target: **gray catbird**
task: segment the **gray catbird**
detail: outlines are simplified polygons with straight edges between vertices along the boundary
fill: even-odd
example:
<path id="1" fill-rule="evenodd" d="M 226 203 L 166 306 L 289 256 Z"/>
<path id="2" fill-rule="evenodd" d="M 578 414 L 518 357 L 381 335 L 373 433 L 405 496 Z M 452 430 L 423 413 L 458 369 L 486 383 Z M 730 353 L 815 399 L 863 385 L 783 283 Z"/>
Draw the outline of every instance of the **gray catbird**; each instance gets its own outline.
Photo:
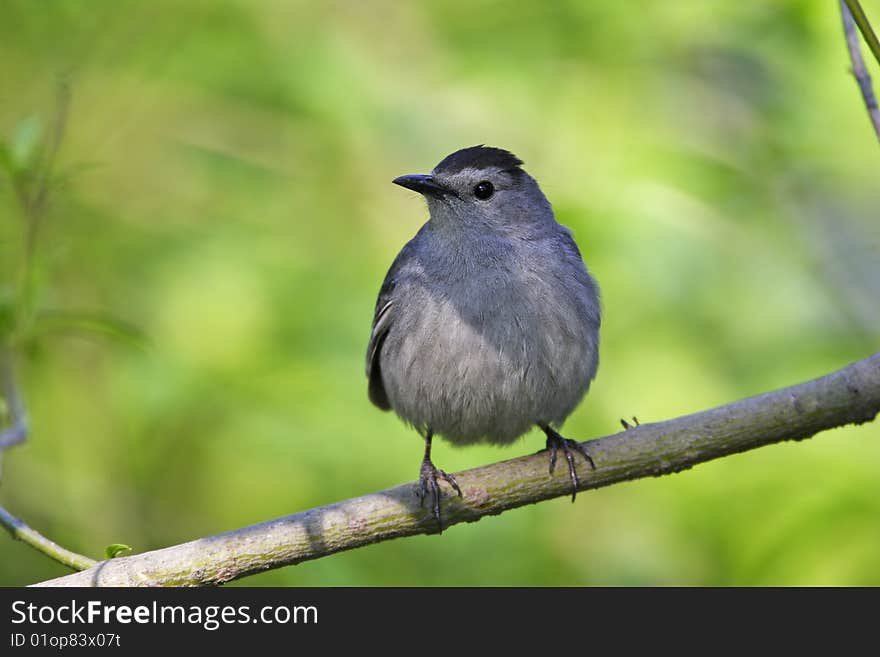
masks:
<path id="1" fill-rule="evenodd" d="M 569 230 L 556 221 L 551 206 L 534 179 L 521 168 L 522 161 L 507 150 L 475 145 L 443 158 L 430 175 L 404 175 L 392 181 L 425 196 L 431 217 L 403 248 L 392 264 L 378 295 L 366 361 L 370 400 L 383 411 L 391 409 L 424 436 L 426 446 L 420 472 L 420 499 L 431 493 L 433 515 L 440 524 L 439 477 L 462 494 L 454 477 L 434 467 L 430 455 L 433 434 L 460 445 L 482 442 L 506 445 L 536 425 L 546 434 L 552 475 L 559 448 L 567 460 L 574 498 L 578 484 L 573 455 L 575 449 L 593 466 L 589 453 L 580 444 L 559 435 L 556 430 L 585 395 L 597 371 L 600 310 L 597 285 L 588 272 Z"/>

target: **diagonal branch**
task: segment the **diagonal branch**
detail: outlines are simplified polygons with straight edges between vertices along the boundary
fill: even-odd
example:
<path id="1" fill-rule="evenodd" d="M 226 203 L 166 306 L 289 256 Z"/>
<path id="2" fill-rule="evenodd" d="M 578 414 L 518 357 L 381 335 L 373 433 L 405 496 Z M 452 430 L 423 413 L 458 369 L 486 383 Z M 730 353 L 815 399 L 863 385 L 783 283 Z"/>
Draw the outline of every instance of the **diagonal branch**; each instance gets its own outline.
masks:
<path id="1" fill-rule="evenodd" d="M 20 519 L 7 512 L 4 508 L 0 506 L 0 524 L 6 528 L 14 539 L 18 539 L 50 557 L 56 561 L 73 569 L 82 571 L 97 565 L 96 561 L 68 550 L 50 540 L 33 529 Z"/>
<path id="2" fill-rule="evenodd" d="M 880 63 L 880 43 L 869 22 L 858 0 L 842 0 L 846 5 L 851 15 L 858 27 L 879 65 Z"/>
<path id="3" fill-rule="evenodd" d="M 871 421 L 880 411 L 880 352 L 866 359 L 818 379 L 695 414 L 655 424 L 646 424 L 588 443 L 597 468 L 593 470 L 579 462 L 580 489 L 592 489 L 632 479 L 681 471 L 698 463 L 786 440 L 800 440 L 834 427 Z M 416 502 L 413 483 L 164 549 L 100 563 L 95 568 L 45 582 L 39 586 L 126 586 L 159 585 L 199 586 L 220 584 L 248 575 L 395 538 L 436 532 L 435 520 Z M 470 522 L 514 508 L 570 494 L 567 473 L 548 476 L 546 453 L 539 453 L 455 474 L 464 494 L 461 498 L 444 491 L 443 514 L 446 525 Z"/>
<path id="4" fill-rule="evenodd" d="M 871 79 L 864 62 L 859 44 L 859 39 L 856 33 L 853 15 L 845 0 L 840 0 L 840 6 L 846 40 L 852 65 L 852 72 L 858 84 L 878 139 L 880 141 L 880 111 L 873 89 Z M 863 19 L 869 33 L 876 43 L 876 37 L 863 13 L 860 14 Z M 859 12 L 862 10 L 856 1 Z M 880 54 L 877 61 L 880 62 Z"/>

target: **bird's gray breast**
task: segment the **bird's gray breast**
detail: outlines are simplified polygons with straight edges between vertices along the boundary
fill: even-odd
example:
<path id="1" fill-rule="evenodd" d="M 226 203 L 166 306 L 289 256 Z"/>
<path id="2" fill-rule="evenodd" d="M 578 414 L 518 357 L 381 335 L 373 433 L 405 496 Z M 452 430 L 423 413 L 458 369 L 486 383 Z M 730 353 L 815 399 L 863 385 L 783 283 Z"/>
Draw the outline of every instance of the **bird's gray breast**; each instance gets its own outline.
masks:
<path id="1" fill-rule="evenodd" d="M 382 346 L 382 379 L 390 404 L 398 415 L 421 430 L 430 430 L 460 445 L 484 440 L 501 444 L 514 440 L 536 423 L 560 424 L 585 394 L 597 368 L 598 330 L 598 301 L 594 284 L 581 263 L 544 263 L 507 257 L 464 267 L 465 275 L 452 279 L 431 272 L 428 266 L 422 275 L 401 283 L 396 293 L 394 321 Z"/>

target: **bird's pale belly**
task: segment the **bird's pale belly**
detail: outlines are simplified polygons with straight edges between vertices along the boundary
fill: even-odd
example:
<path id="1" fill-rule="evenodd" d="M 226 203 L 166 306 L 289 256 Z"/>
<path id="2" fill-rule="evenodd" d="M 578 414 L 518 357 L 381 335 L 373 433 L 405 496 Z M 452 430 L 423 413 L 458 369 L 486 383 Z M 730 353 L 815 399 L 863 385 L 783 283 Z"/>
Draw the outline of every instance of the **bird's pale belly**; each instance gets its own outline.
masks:
<path id="1" fill-rule="evenodd" d="M 585 324 L 582 331 L 572 331 L 570 317 L 567 331 L 562 317 L 545 313 L 539 316 L 540 326 L 526 324 L 522 317 L 536 317 L 535 312 L 519 312 L 516 304 L 504 303 L 498 311 L 469 317 L 447 302 L 427 299 L 418 310 L 396 325 L 402 332 L 390 335 L 383 348 L 383 380 L 391 406 L 401 418 L 423 431 L 429 430 L 457 444 L 480 442 L 509 443 L 537 424 L 559 424 L 571 412 L 586 392 L 595 369 L 593 349 Z M 417 342 L 412 335 L 431 336 Z"/>

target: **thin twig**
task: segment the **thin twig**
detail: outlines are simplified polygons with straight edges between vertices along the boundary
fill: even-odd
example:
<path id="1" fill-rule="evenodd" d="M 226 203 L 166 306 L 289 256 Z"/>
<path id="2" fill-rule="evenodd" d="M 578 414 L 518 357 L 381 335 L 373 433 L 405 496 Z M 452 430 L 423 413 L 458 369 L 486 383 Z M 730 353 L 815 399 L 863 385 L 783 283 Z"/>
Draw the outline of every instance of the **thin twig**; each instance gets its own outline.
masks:
<path id="1" fill-rule="evenodd" d="M 579 490 L 590 489 L 638 478 L 676 472 L 708 460 L 786 440 L 800 440 L 832 427 L 871 421 L 880 411 L 880 353 L 816 380 L 669 421 L 632 427 L 618 434 L 585 443 L 597 467 L 593 470 L 578 460 Z M 416 502 L 414 483 L 398 487 L 222 534 L 151 552 L 104 561 L 92 569 L 38 584 L 44 586 L 130 586 L 161 585 L 194 586 L 216 585 L 252 574 L 395 538 L 437 532 L 436 520 Z M 477 521 L 485 516 L 572 493 L 567 473 L 548 474 L 547 453 L 539 453 L 455 474 L 464 496 L 444 491 L 442 513 L 445 526 Z"/>
<path id="2" fill-rule="evenodd" d="M 82 555 L 69 551 L 43 536 L 38 532 L 28 526 L 25 522 L 10 513 L 0 506 L 0 525 L 4 526 L 14 538 L 20 540 L 52 558 L 56 561 L 73 569 L 81 571 L 98 565 L 96 561 Z"/>
<path id="3" fill-rule="evenodd" d="M 68 83 L 62 78 L 57 82 L 55 110 L 51 130 L 46 146 L 31 173 L 33 184 L 28 185 L 23 174 L 16 176 L 12 181 L 25 223 L 23 245 L 19 279 L 16 321 L 16 328 L 19 332 L 26 331 L 32 321 L 35 281 L 35 258 L 37 242 L 50 200 L 53 183 L 53 175 L 59 150 L 65 134 L 70 101 L 70 89 Z"/>
<path id="4" fill-rule="evenodd" d="M 853 18 L 875 58 L 878 64 L 880 64 L 880 43 L 869 22 L 858 0 L 843 0 L 846 4 Z"/>
<path id="5" fill-rule="evenodd" d="M 39 163 L 33 171 L 35 183 L 30 189 L 23 174 L 13 176 L 12 182 L 25 222 L 25 235 L 18 294 L 19 294 L 15 329 L 21 331 L 25 322 L 30 321 L 31 301 L 33 294 L 33 261 L 40 223 L 47 207 L 55 162 L 65 131 L 69 101 L 69 88 L 63 80 L 58 84 L 56 110 L 48 146 Z M 0 457 L 5 450 L 26 440 L 28 436 L 28 426 L 26 409 L 16 383 L 11 346 L 5 342 L 0 347 L 0 390 L 6 403 L 10 426 L 0 433 Z M 0 506 L 0 524 L 7 529 L 14 538 L 24 542 L 62 564 L 77 570 L 87 569 L 98 563 L 91 559 L 68 550 L 50 540 L 4 509 Z"/>
<path id="6" fill-rule="evenodd" d="M 54 171 L 58 153 L 65 134 L 70 101 L 70 90 L 69 85 L 65 79 L 61 78 L 57 82 L 55 111 L 52 124 L 52 129 L 48 142 L 48 146 L 37 169 L 37 181 L 32 200 L 32 214 L 38 218 L 42 215 L 47 203 L 52 186 L 52 175 Z"/>
<path id="7" fill-rule="evenodd" d="M 26 409 L 15 380 L 11 349 L 6 345 L 0 345 L 0 383 L 12 425 L 0 433 L 0 456 L 4 450 L 27 440 L 28 432 Z M 14 538 L 24 542 L 62 564 L 77 570 L 83 570 L 96 565 L 95 561 L 66 549 L 48 539 L 19 519 L 0 507 L 0 524 L 7 529 Z"/>
<path id="8" fill-rule="evenodd" d="M 840 0 L 840 6 L 846 39 L 852 66 L 851 70 L 858 84 L 876 134 L 880 141 L 880 111 L 873 89 L 871 79 L 866 67 L 862 56 L 852 14 L 846 0 Z M 870 26 L 865 18 L 865 22 L 870 30 Z M 873 36 L 873 31 L 869 32 Z"/>

